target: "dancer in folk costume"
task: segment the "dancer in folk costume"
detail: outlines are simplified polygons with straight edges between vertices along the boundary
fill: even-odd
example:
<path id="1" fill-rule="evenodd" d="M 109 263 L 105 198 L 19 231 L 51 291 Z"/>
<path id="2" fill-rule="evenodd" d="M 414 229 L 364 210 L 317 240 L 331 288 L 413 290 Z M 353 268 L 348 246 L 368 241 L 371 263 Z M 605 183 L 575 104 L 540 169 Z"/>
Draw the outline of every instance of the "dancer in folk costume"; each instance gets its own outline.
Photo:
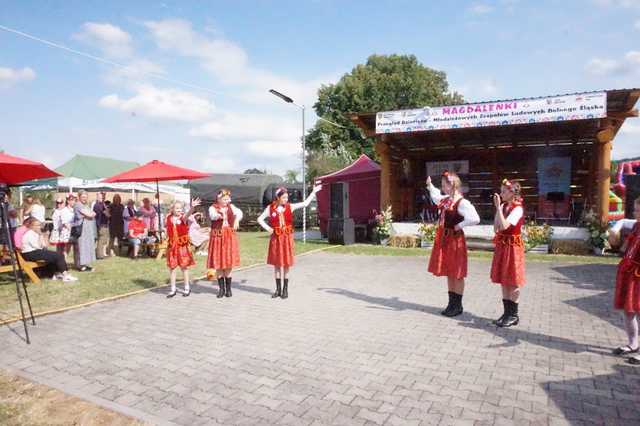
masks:
<path id="1" fill-rule="evenodd" d="M 441 312 L 444 316 L 453 317 L 463 313 L 462 301 L 467 273 L 467 248 L 463 229 L 467 226 L 479 224 L 480 220 L 478 215 L 472 204 L 464 198 L 460 191 L 461 185 L 461 179 L 454 173 L 445 171 L 442 175 L 441 183 L 444 196 L 440 192 L 431 182 L 431 178 L 427 176 L 427 186 L 432 200 L 437 203 L 440 214 L 440 218 L 428 267 L 428 271 L 437 276 L 447 276 L 449 301 L 447 307 Z"/>
<path id="2" fill-rule="evenodd" d="M 492 282 L 502 286 L 502 298 L 504 309 L 503 315 L 492 323 L 500 327 L 510 327 L 519 324 L 518 308 L 520 289 L 525 283 L 525 266 L 524 245 L 521 232 L 524 221 L 524 210 L 520 193 L 521 189 L 520 184 L 504 179 L 501 188 L 501 194 L 493 194 L 493 200 L 496 211 L 494 221 L 495 240 L 494 238 L 495 248 L 490 276 Z"/>
<path id="3" fill-rule="evenodd" d="M 209 216 L 211 220 L 211 231 L 209 243 L 207 265 L 209 269 L 207 276 L 210 281 L 216 275 L 219 287 L 218 298 L 227 297 L 232 297 L 231 285 L 232 281 L 231 274 L 233 268 L 240 265 L 239 247 L 236 233 L 243 216 L 243 212 L 231 203 L 231 191 L 223 189 L 218 192 L 216 201 L 209 209 Z"/>
<path id="4" fill-rule="evenodd" d="M 183 202 L 174 202 L 166 219 L 165 225 L 168 237 L 166 256 L 167 261 L 167 265 L 170 271 L 170 278 L 171 290 L 166 298 L 172 298 L 177 294 L 176 283 L 177 267 L 183 271 L 184 283 L 184 288 L 183 297 L 189 296 L 191 291 L 189 277 L 188 268 L 195 265 L 195 263 L 190 247 L 188 218 L 191 214 L 194 208 L 201 204 L 201 200 L 197 198 L 192 201 L 190 211 L 185 214 Z"/>
<path id="5" fill-rule="evenodd" d="M 640 346 L 638 337 L 639 333 L 640 295 L 640 197 L 634 200 L 634 218 L 639 221 L 634 225 L 632 230 L 623 244 L 622 248 L 624 255 L 618 266 L 614 303 L 614 308 L 623 311 L 625 328 L 628 338 L 628 344 L 617 348 L 612 352 L 616 355 L 621 355 L 638 354 Z M 636 365 L 640 364 L 640 356 L 636 355 L 629 358 L 628 362 Z"/>
<path id="6" fill-rule="evenodd" d="M 271 234 L 269 245 L 267 264 L 274 266 L 274 272 L 276 284 L 276 289 L 271 298 L 281 297 L 285 300 L 288 296 L 288 273 L 290 268 L 294 263 L 293 212 L 309 205 L 317 193 L 322 187 L 319 185 L 314 187 L 312 192 L 303 202 L 291 204 L 289 202 L 289 195 L 287 189 L 283 187 L 277 189 L 276 194 L 276 198 L 263 212 L 258 218 L 258 222 L 265 230 Z M 268 217 L 270 221 L 270 227 L 264 220 Z"/>

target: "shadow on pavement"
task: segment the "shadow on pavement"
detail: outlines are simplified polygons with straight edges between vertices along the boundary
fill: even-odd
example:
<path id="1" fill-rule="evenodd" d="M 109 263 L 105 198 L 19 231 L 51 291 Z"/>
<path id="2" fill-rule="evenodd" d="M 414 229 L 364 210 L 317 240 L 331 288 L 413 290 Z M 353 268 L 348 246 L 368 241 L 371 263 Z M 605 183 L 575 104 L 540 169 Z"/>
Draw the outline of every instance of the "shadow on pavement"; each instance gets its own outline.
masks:
<path id="1" fill-rule="evenodd" d="M 597 375 L 579 379 L 547 382 L 541 385 L 550 398 L 562 412 L 569 423 L 632 425 L 637 425 L 640 418 L 640 368 L 627 365 L 614 365 L 614 374 Z"/>
<path id="2" fill-rule="evenodd" d="M 610 348 L 578 343 L 569 339 L 532 332 L 517 328 L 503 329 L 492 324 L 493 319 L 489 319 L 477 316 L 466 311 L 459 317 L 450 319 L 456 321 L 459 326 L 483 330 L 503 339 L 504 343 L 488 346 L 492 348 L 500 348 L 516 346 L 522 342 L 525 342 L 551 349 L 559 350 L 571 353 L 588 352 L 603 353 L 593 349 L 600 349 L 609 352 Z M 389 298 L 377 297 L 338 288 L 319 288 L 318 290 L 333 294 L 351 298 L 376 305 L 381 309 L 388 309 L 396 311 L 410 310 L 423 312 L 443 318 L 441 314 L 442 308 L 402 301 L 396 297 Z"/>

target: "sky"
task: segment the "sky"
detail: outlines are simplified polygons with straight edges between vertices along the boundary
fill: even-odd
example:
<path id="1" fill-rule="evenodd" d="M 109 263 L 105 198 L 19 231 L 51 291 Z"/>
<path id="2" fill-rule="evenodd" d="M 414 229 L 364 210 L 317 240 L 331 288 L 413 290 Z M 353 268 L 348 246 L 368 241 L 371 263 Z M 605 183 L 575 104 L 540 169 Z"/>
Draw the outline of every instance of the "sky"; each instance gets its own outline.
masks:
<path id="1" fill-rule="evenodd" d="M 205 1 L 55 0 L 50 1 L 0 0 L 0 25 L 90 55 L 93 59 L 0 29 L 0 150 L 57 167 L 77 153 L 141 162 L 157 159 L 207 172 L 239 172 L 255 167 L 279 174 L 300 167 L 301 110 L 267 93 L 272 87 L 307 107 L 307 128 L 317 120 L 312 109 L 319 86 L 333 83 L 372 54 L 414 54 L 422 64 L 446 73 L 451 87 L 470 102 L 540 96 L 606 89 L 640 87 L 640 0 L 537 0 L 429 1 L 387 0 Z M 614 142 L 613 159 L 640 155 L 640 118 L 628 119 Z"/>

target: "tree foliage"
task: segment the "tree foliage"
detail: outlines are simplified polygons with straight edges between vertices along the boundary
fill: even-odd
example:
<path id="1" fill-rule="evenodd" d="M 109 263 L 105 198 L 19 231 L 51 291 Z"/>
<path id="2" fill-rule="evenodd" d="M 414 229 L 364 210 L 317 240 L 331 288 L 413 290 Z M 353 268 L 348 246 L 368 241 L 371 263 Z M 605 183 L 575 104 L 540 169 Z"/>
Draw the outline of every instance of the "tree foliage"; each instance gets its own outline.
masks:
<path id="1" fill-rule="evenodd" d="M 439 106 L 463 103 L 463 97 L 457 92 L 450 92 L 445 72 L 435 70 L 421 64 L 414 55 L 397 55 L 371 55 L 364 64 L 359 64 L 349 73 L 344 75 L 336 84 L 324 85 L 318 90 L 318 101 L 314 106 L 317 115 L 343 126 L 339 128 L 319 119 L 307 136 L 307 147 L 312 151 L 321 151 L 334 150 L 340 147 L 354 157 L 364 153 L 373 158 L 376 157 L 373 146 L 374 139 L 365 137 L 358 127 L 351 122 L 345 114 L 351 112 L 374 112 L 430 106 Z"/>

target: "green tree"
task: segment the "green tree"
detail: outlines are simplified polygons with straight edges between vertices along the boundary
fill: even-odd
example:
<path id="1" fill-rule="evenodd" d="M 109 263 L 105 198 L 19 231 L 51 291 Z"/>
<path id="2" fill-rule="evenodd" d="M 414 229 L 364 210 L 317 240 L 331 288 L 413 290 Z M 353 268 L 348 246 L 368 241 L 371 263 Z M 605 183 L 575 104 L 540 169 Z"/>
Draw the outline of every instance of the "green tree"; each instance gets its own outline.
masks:
<path id="1" fill-rule="evenodd" d="M 243 174 L 267 174 L 267 171 L 265 170 L 261 170 L 257 168 L 252 168 L 244 171 Z"/>
<path id="2" fill-rule="evenodd" d="M 332 125 L 320 119 L 307 135 L 306 145 L 310 151 L 331 150 L 341 147 L 347 152 L 354 156 L 364 153 L 373 158 L 377 157 L 373 147 L 375 138 L 366 138 L 357 126 L 352 123 L 345 114 L 351 112 L 374 112 L 430 106 L 439 106 L 463 103 L 463 97 L 458 93 L 450 92 L 445 72 L 435 70 L 421 64 L 414 55 L 392 55 L 371 55 L 364 64 L 359 64 L 349 73 L 344 75 L 336 84 L 322 85 L 318 92 L 318 101 L 314 106 L 317 116 L 332 121 L 342 126 L 341 128 Z"/>
<path id="3" fill-rule="evenodd" d="M 284 178 L 285 182 L 289 184 L 293 184 L 298 183 L 298 178 L 299 172 L 295 170 L 291 169 L 285 172 L 285 174 Z"/>

